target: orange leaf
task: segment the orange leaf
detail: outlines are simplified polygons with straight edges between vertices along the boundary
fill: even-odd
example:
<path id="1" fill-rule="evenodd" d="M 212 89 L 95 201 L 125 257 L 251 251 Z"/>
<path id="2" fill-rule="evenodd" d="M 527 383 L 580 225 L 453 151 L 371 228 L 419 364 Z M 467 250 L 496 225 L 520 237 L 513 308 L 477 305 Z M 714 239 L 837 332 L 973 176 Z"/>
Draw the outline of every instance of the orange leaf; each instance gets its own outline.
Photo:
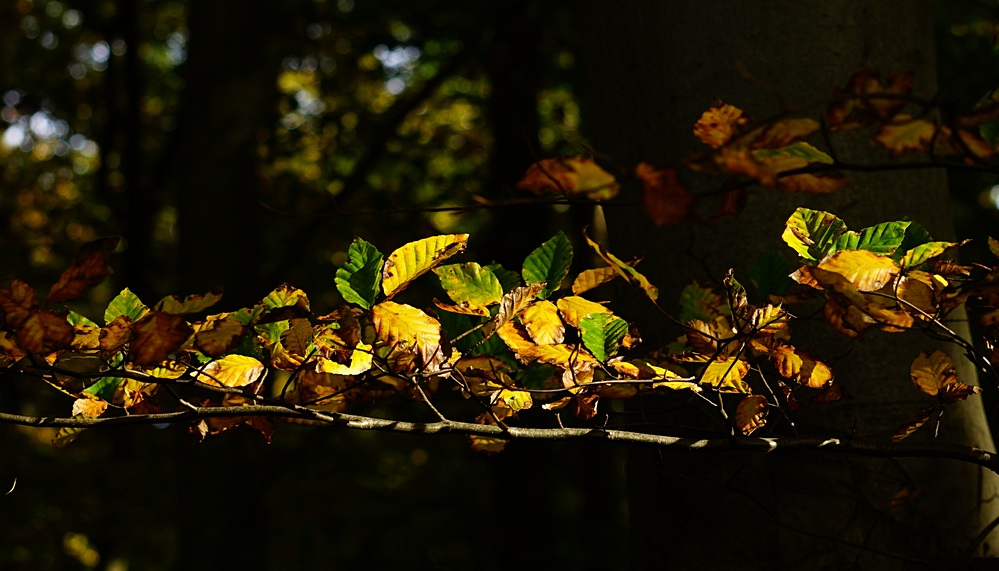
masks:
<path id="1" fill-rule="evenodd" d="M 609 200 L 619 194 L 620 186 L 614 177 L 599 166 L 590 157 L 571 156 L 555 158 L 544 159 L 533 164 L 522 179 L 517 183 L 517 187 L 537 194 L 550 193 L 566 195 L 583 195 L 592 200 Z"/>
<path id="2" fill-rule="evenodd" d="M 770 351 L 770 357 L 781 376 L 794 380 L 803 385 L 813 388 L 822 388 L 831 383 L 834 378 L 833 372 L 826 364 L 814 359 L 804 352 L 788 345 L 777 345 Z"/>
<path id="3" fill-rule="evenodd" d="M 702 142 L 716 149 L 730 141 L 749 120 L 739 108 L 718 102 L 704 112 L 695 124 L 693 134 Z"/>
<path id="4" fill-rule="evenodd" d="M 692 197 L 686 188 L 679 181 L 676 168 L 655 169 L 646 163 L 639 163 L 634 173 L 643 182 L 643 201 L 646 211 L 657 226 L 678 222 L 684 220 L 693 201 Z"/>
<path id="5" fill-rule="evenodd" d="M 766 424 L 766 418 L 768 411 L 768 404 L 765 397 L 758 395 L 750 395 L 743 399 L 737 407 L 735 415 L 735 427 L 744 435 L 748 435 Z"/>
<path id="6" fill-rule="evenodd" d="M 913 361 L 910 371 L 911 378 L 918 388 L 930 396 L 937 396 L 942 404 L 949 404 L 965 399 L 972 394 L 981 392 L 980 388 L 967 385 L 959 381 L 954 363 L 947 354 L 939 350 L 934 350 L 930 353 L 923 352 Z"/>
<path id="7" fill-rule="evenodd" d="M 215 358 L 222 356 L 241 338 L 248 332 L 247 327 L 230 315 L 226 314 L 226 316 L 212 320 L 208 326 L 204 327 L 195 334 L 194 339 L 195 346 L 206 355 Z"/>
<path id="8" fill-rule="evenodd" d="M 47 297 L 47 303 L 50 304 L 77 299 L 93 286 L 103 281 L 111 271 L 108 261 L 109 254 L 118 246 L 119 238 L 106 238 L 86 244 L 80 248 L 70 268 L 64 271 L 57 283 L 52 286 Z"/>
<path id="9" fill-rule="evenodd" d="M 137 365 L 142 366 L 152 365 L 162 361 L 171 353 L 177 351 L 190 336 L 193 331 L 186 321 L 181 316 L 150 310 L 145 316 L 131 326 L 133 337 L 129 347 L 129 359 Z"/>

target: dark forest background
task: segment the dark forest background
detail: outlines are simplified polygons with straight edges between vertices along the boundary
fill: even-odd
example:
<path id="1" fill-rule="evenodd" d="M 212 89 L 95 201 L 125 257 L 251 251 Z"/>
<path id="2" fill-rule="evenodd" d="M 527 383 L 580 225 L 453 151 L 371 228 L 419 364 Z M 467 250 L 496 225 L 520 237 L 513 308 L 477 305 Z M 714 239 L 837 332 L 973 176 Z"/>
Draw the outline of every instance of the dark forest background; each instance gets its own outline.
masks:
<path id="1" fill-rule="evenodd" d="M 586 139 L 588 120 L 602 111 L 587 104 L 578 13 L 585 4 L 561 1 L 299 0 L 264 2 L 157 0 L 13 0 L 0 3 L 0 163 L 0 277 L 51 284 L 81 244 L 102 236 L 123 236 L 114 276 L 76 310 L 95 316 L 124 285 L 146 300 L 225 287 L 224 310 L 254 302 L 283 281 L 305 289 L 320 313 L 341 302 L 332 278 L 354 236 L 362 236 L 386 251 L 423 236 L 471 232 L 470 258 L 518 267 L 526 254 L 561 228 L 573 237 L 592 216 L 592 207 L 522 205 L 515 184 L 532 162 L 544 157 L 600 151 L 601 141 Z M 584 443 L 513 443 L 498 457 L 476 454 L 461 437 L 430 438 L 281 426 L 268 446 L 255 432 L 227 434 L 200 445 L 180 428 L 140 427 L 88 432 L 64 449 L 51 446 L 54 430 L 1 426 L 0 488 L 16 485 L 0 502 L 0 569 L 81 569 L 514 568 L 617 569 L 627 567 L 629 528 L 623 449 Z M 942 102 L 966 109 L 996 87 L 999 11 L 992 2 L 940 1 L 935 16 Z M 950 179 L 959 235 L 980 239 L 996 231 L 999 182 L 977 174 L 953 173 Z M 67 399 L 0 377 L 0 405 L 27 414 L 66 414 Z M 483 201 L 513 201 L 505 207 L 474 208 Z M 636 53 L 635 58 L 670 56 Z"/>

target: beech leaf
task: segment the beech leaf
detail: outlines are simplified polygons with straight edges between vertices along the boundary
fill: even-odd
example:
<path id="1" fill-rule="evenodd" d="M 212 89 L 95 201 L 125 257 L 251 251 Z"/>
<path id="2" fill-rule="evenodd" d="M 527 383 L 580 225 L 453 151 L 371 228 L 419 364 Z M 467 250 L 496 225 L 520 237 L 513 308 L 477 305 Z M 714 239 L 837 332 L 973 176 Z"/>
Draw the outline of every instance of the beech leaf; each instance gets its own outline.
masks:
<path id="1" fill-rule="evenodd" d="M 335 281 L 336 288 L 347 302 L 356 304 L 366 309 L 370 309 L 379 291 L 383 261 L 383 255 L 370 243 L 360 238 L 355 238 L 348 249 L 347 255 L 348 259 L 336 272 Z"/>
<path id="2" fill-rule="evenodd" d="M 445 362 L 449 356 L 441 344 L 441 324 L 419 309 L 411 306 L 390 301 L 384 301 L 372 307 L 371 311 L 372 319 L 378 340 L 385 346 L 392 347 L 393 351 L 410 352 L 418 357 L 420 366 L 432 370 L 439 364 Z"/>
<path id="3" fill-rule="evenodd" d="M 186 321 L 180 316 L 150 310 L 138 321 L 131 325 L 132 339 L 129 345 L 129 360 L 138 366 L 146 366 L 156 364 L 164 360 L 170 354 L 178 350 L 191 335 L 193 331 Z"/>
<path id="4" fill-rule="evenodd" d="M 651 284 L 645 276 L 626 263 L 609 252 L 600 245 L 592 240 L 584 231 L 583 235 L 588 244 L 607 264 L 613 268 L 627 281 L 631 284 L 641 289 L 651 301 L 655 302 L 658 297 L 658 288 Z"/>
<path id="5" fill-rule="evenodd" d="M 744 116 L 742 110 L 732 105 L 717 102 L 704 112 L 695 124 L 693 133 L 702 142 L 716 149 L 722 146 L 734 138 L 737 133 L 749 122 L 749 118 Z"/>
<path id="6" fill-rule="evenodd" d="M 472 308 L 483 308 L 489 305 L 499 302 L 503 295 L 503 289 L 497 277 L 487 268 L 483 268 L 476 262 L 447 265 L 434 268 L 434 273 L 438 275 L 441 285 L 455 303 Z"/>
<path id="7" fill-rule="evenodd" d="M 788 345 L 778 345 L 770 351 L 769 355 L 777 370 L 781 376 L 795 381 L 811 388 L 822 388 L 830 384 L 834 378 L 833 372 L 826 364 L 812 358 L 805 352 Z"/>
<path id="8" fill-rule="evenodd" d="M 266 369 L 262 363 L 256 359 L 247 356 L 234 354 L 213 361 L 205 365 L 196 375 L 196 380 L 207 384 L 230 387 L 239 387 L 248 385 L 263 378 Z"/>
<path id="9" fill-rule="evenodd" d="M 620 186 L 614 177 L 599 166 L 592 158 L 579 156 L 568 156 L 541 160 L 531 165 L 523 178 L 517 183 L 517 187 L 537 194 L 552 193 L 563 195 L 582 195 L 591 200 L 608 200 L 615 197 L 620 192 Z"/>
<path id="10" fill-rule="evenodd" d="M 572 287 L 572 293 L 577 296 L 585 292 L 611 281 L 620 275 L 613 267 L 606 266 L 600 268 L 585 270 L 579 274 L 573 282 Z"/>
<path id="11" fill-rule="evenodd" d="M 583 318 L 578 325 L 584 345 L 598 361 L 605 362 L 616 354 L 620 347 L 622 339 L 628 332 L 628 325 L 626 321 L 609 313 L 596 313 Z"/>
<path id="12" fill-rule="evenodd" d="M 132 323 L 142 318 L 150 309 L 142 303 L 136 295 L 127 288 L 124 288 L 109 304 L 104 315 L 105 324 L 110 324 L 120 316 L 126 316 Z"/>
<path id="13" fill-rule="evenodd" d="M 556 306 L 550 301 L 544 300 L 535 303 L 526 308 L 521 315 L 521 321 L 536 344 L 543 345 L 558 344 L 564 340 L 565 332 L 565 326 L 559 316 Z"/>
<path id="14" fill-rule="evenodd" d="M 525 284 L 529 285 L 542 282 L 546 284 L 538 295 L 539 299 L 546 299 L 561 287 L 561 283 L 567 276 L 573 255 L 573 248 L 565 234 L 561 231 L 532 252 L 525 260 L 523 265 L 522 274 Z"/>
<path id="15" fill-rule="evenodd" d="M 750 393 L 750 387 L 743 379 L 749 370 L 749 363 L 734 357 L 709 361 L 700 379 L 701 384 L 710 385 L 723 392 L 729 392 Z"/>
<path id="16" fill-rule="evenodd" d="M 744 435 L 748 435 L 765 425 L 769 406 L 765 397 L 760 395 L 750 395 L 740 401 L 735 414 L 735 427 Z"/>
<path id="17" fill-rule="evenodd" d="M 389 299 L 406 287 L 415 279 L 437 266 L 450 257 L 465 250 L 467 244 L 468 234 L 452 234 L 435 236 L 408 243 L 392 252 L 384 264 L 382 271 L 382 286 L 385 296 Z"/>
<path id="18" fill-rule="evenodd" d="M 205 294 L 193 294 L 182 298 L 176 295 L 167 296 L 162 299 L 156 304 L 155 309 L 162 312 L 177 315 L 183 315 L 200 312 L 216 304 L 222 297 L 221 291 L 213 291 Z"/>
<path id="19" fill-rule="evenodd" d="M 47 297 L 47 303 L 51 304 L 78 299 L 92 287 L 102 282 L 112 272 L 107 259 L 117 246 L 119 242 L 119 238 L 113 237 L 94 241 L 86 244 L 79 249 L 70 267 L 64 271 L 57 282 L 51 288 Z"/>

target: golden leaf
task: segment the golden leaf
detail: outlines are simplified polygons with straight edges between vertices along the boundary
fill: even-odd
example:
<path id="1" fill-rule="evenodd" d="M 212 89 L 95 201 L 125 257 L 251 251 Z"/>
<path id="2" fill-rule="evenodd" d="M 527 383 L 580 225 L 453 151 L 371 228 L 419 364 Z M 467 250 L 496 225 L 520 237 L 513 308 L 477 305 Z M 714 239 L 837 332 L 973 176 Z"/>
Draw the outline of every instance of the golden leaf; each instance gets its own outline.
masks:
<path id="1" fill-rule="evenodd" d="M 612 313 L 603 305 L 578 296 L 567 296 L 557 300 L 557 306 L 565 322 L 573 327 L 578 328 L 580 321 L 586 317 L 595 313 Z"/>
<path id="2" fill-rule="evenodd" d="M 441 324 L 422 311 L 414 307 L 389 301 L 385 301 L 372 307 L 371 311 L 373 323 L 379 342 L 383 345 L 393 348 L 393 352 L 398 351 L 411 353 L 419 358 L 418 364 L 429 371 L 433 371 L 441 364 L 446 362 L 449 355 L 444 353 L 445 349 L 441 345 Z"/>
<path id="3" fill-rule="evenodd" d="M 969 395 L 981 392 L 980 387 L 972 387 L 959 381 L 954 363 L 947 354 L 939 350 L 934 350 L 928 354 L 922 351 L 913 362 L 910 369 L 911 378 L 918 388 L 930 396 L 938 396 L 942 404 L 949 404 L 965 399 Z"/>
<path id="4" fill-rule="evenodd" d="M 595 242 L 584 232 L 584 237 L 589 246 L 610 266 L 616 270 L 624 279 L 634 286 L 639 287 L 654 303 L 658 297 L 658 288 L 651 284 L 646 277 L 631 266 L 606 250 L 599 244 Z"/>
<path id="5" fill-rule="evenodd" d="M 854 285 L 860 292 L 871 292 L 879 290 L 890 282 L 899 273 L 899 268 L 890 257 L 879 255 L 867 250 L 842 250 L 826 258 L 819 264 L 818 268 L 827 272 L 832 272 L 838 274 Z M 817 274 L 813 270 L 813 275 Z"/>
<path id="6" fill-rule="evenodd" d="M 106 411 L 108 404 L 106 401 L 96 398 L 77 398 L 73 405 L 72 410 L 72 416 L 94 417 L 98 417 Z"/>
<path id="7" fill-rule="evenodd" d="M 766 424 L 766 418 L 768 411 L 768 404 L 765 397 L 758 395 L 750 395 L 740 401 L 735 414 L 735 427 L 744 435 L 748 435 Z"/>
<path id="8" fill-rule="evenodd" d="M 248 385 L 263 378 L 266 370 L 263 364 L 255 358 L 234 354 L 209 362 L 196 374 L 195 379 L 204 383 L 220 386 L 239 387 Z"/>
<path id="9" fill-rule="evenodd" d="M 577 296 L 585 292 L 611 281 L 619 275 L 614 268 L 608 266 L 599 268 L 586 270 L 582 272 L 577 276 L 572 285 L 572 293 Z"/>
<path id="10" fill-rule="evenodd" d="M 826 364 L 812 358 L 805 352 L 788 345 L 777 345 L 770 350 L 770 357 L 781 376 L 812 388 L 822 388 L 831 383 L 834 378 L 833 371 Z"/>
<path id="11" fill-rule="evenodd" d="M 721 391 L 747 393 L 751 392 L 748 384 L 743 380 L 749 369 L 750 364 L 735 357 L 728 357 L 724 359 L 710 361 L 701 377 L 701 384 L 706 384 L 712 386 Z"/>
<path id="12" fill-rule="evenodd" d="M 453 234 L 436 236 L 408 243 L 391 253 L 383 265 L 382 286 L 386 298 L 390 298 L 403 289 L 414 280 L 452 256 L 465 250 L 467 244 L 468 234 Z"/>
<path id="13" fill-rule="evenodd" d="M 908 151 L 927 151 L 930 143 L 937 131 L 937 125 L 923 119 L 913 119 L 907 115 L 898 115 L 892 123 L 883 125 L 873 138 L 887 149 L 892 155 L 896 156 Z"/>
<path id="14" fill-rule="evenodd" d="M 609 200 L 619 194 L 620 186 L 614 177 L 599 166 L 590 157 L 559 157 L 541 160 L 531 165 L 524 177 L 517 183 L 517 187 L 537 194 L 550 193 L 566 195 L 583 195 L 592 200 Z"/>
<path id="15" fill-rule="evenodd" d="M 342 375 L 359 375 L 371 369 L 373 354 L 371 346 L 360 342 L 354 349 L 351 355 L 350 363 L 347 365 L 341 364 L 321 356 L 317 358 L 315 370 L 318 373 L 324 373 Z"/>
<path id="16" fill-rule="evenodd" d="M 533 304 L 525 309 L 521 315 L 521 321 L 535 343 L 542 345 L 560 344 L 564 340 L 565 326 L 560 319 L 556 305 L 546 299 Z"/>

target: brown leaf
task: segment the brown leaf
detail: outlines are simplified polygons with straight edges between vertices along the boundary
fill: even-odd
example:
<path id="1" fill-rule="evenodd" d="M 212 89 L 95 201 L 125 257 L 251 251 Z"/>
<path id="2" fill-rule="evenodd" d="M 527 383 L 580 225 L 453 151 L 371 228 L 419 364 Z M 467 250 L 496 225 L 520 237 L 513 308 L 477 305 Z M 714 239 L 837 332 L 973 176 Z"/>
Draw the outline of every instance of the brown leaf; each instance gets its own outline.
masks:
<path id="1" fill-rule="evenodd" d="M 890 120 L 906 103 L 904 97 L 911 93 L 914 83 L 914 75 L 910 72 L 900 73 L 890 72 L 884 82 L 879 73 L 872 70 L 863 70 L 854 74 L 844 88 L 837 88 L 834 92 L 835 100 L 827 107 L 826 120 L 832 130 L 849 130 L 858 129 L 879 122 Z"/>
<path id="2" fill-rule="evenodd" d="M 41 354 L 68 347 L 73 341 L 75 336 L 73 326 L 68 323 L 66 319 L 57 315 L 49 310 L 36 310 L 24 323 L 17 336 L 19 347 L 30 353 Z"/>
<path id="3" fill-rule="evenodd" d="M 735 137 L 744 126 L 749 123 L 749 118 L 744 116 L 742 110 L 729 104 L 724 104 L 718 101 L 705 111 L 695 124 L 693 132 L 695 137 L 702 142 L 716 149 L 724 145 Z"/>
<path id="4" fill-rule="evenodd" d="M 678 179 L 676 168 L 655 169 L 646 163 L 639 163 L 635 170 L 635 174 L 643 182 L 643 202 L 646 212 L 657 226 L 679 222 L 686 218 L 693 199 L 689 192 Z"/>
<path id="5" fill-rule="evenodd" d="M 928 422 L 933 414 L 938 408 L 932 407 L 921 412 L 920 415 L 900 425 L 890 440 L 895 443 L 902 441 Z"/>
<path id="6" fill-rule="evenodd" d="M 170 354 L 178 350 L 191 335 L 193 331 L 190 326 L 181 316 L 168 314 L 151 309 L 145 316 L 130 326 L 133 336 L 129 350 L 129 360 L 139 366 L 146 366 L 156 364 L 164 360 Z"/>
<path id="7" fill-rule="evenodd" d="M 47 297 L 47 303 L 52 304 L 77 299 L 92 287 L 102 282 L 112 272 L 107 260 L 118 244 L 119 239 L 115 237 L 98 240 L 86 244 L 80 248 L 71 266 L 64 271 L 57 283 L 52 286 Z"/>
<path id="8" fill-rule="evenodd" d="M 37 306 L 36 294 L 29 284 L 19 280 L 12 280 L 5 289 L 0 289 L 0 309 L 3 313 L 4 318 L 3 323 L 10 328 L 16 328 L 21 326 L 31 314 L 33 309 Z"/>
<path id="9" fill-rule="evenodd" d="M 131 321 L 128 317 L 121 315 L 116 318 L 108 325 L 100 329 L 99 340 L 99 346 L 102 351 L 109 352 L 115 352 L 121 349 L 131 338 Z"/>
<path id="10" fill-rule="evenodd" d="M 812 388 L 822 388 L 831 383 L 835 377 L 829 366 L 811 357 L 805 352 L 788 345 L 777 345 L 770 351 L 770 357 L 781 376 Z"/>
<path id="11" fill-rule="evenodd" d="M 833 384 L 824 388 L 821 392 L 811 399 L 810 403 L 822 404 L 834 402 L 844 399 L 846 395 L 841 384 Z"/>
<path id="12" fill-rule="evenodd" d="M 594 162 L 592 158 L 579 156 L 568 156 L 541 160 L 531 165 L 524 177 L 517 183 L 517 187 L 537 194 L 550 193 L 566 195 L 583 195 L 592 200 L 608 200 L 615 197 L 620 192 L 620 186 L 614 177 Z"/>

